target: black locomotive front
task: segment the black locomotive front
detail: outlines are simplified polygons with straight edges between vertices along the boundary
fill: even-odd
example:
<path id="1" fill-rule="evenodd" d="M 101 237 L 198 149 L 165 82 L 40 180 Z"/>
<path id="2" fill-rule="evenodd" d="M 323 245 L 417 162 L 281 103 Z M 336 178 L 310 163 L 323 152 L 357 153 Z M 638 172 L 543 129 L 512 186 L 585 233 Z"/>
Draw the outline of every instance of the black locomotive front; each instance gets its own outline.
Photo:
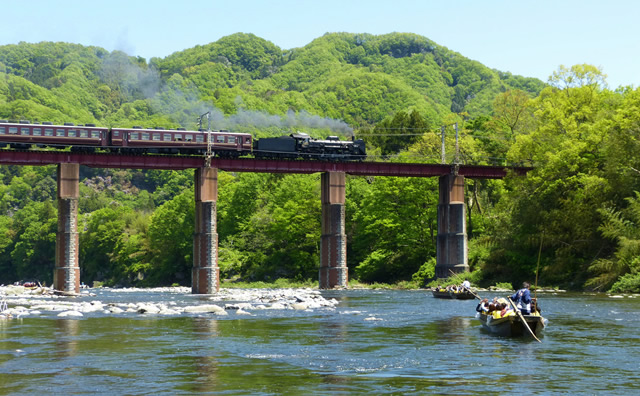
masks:
<path id="1" fill-rule="evenodd" d="M 344 141 L 335 136 L 330 136 L 323 140 L 311 138 L 308 134 L 299 132 L 287 136 L 283 136 L 272 138 L 262 138 L 254 141 L 254 155 L 259 158 L 287 158 L 292 159 L 301 158 L 305 159 L 336 160 L 363 160 L 366 156 L 366 150 L 364 141 L 360 139 L 356 139 L 348 141 Z"/>

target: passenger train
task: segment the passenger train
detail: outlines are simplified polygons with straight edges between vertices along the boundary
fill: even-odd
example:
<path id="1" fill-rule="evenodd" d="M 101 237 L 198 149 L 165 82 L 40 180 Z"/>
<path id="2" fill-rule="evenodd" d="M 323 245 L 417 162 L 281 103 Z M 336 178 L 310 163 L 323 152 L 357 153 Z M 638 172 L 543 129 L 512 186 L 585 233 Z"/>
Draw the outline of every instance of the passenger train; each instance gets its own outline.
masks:
<path id="1" fill-rule="evenodd" d="M 61 149 L 69 148 L 73 151 L 86 152 L 94 152 L 98 149 L 110 152 L 126 154 L 145 154 L 149 153 L 172 154 L 210 155 L 235 158 L 251 155 L 257 158 L 290 159 L 353 160 L 363 160 L 367 155 L 364 141 L 360 139 L 344 141 L 332 135 L 325 140 L 315 139 L 304 133 L 295 133 L 282 137 L 254 139 L 251 134 L 225 131 L 216 131 L 175 129 L 151 129 L 139 127 L 127 128 L 115 128 L 98 127 L 93 124 L 75 125 L 68 123 L 57 125 L 47 122 L 38 123 L 26 121 L 14 122 L 0 119 L 0 148 L 26 149 L 47 147 Z"/>

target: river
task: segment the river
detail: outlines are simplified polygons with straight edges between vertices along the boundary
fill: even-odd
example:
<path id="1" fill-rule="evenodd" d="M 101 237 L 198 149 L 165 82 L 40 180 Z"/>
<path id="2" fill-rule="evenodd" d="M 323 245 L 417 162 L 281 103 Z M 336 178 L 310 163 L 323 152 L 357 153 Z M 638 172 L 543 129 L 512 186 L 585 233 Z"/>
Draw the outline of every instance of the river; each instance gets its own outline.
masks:
<path id="1" fill-rule="evenodd" d="M 0 321 L 0 393 L 5 394 L 129 394 L 322 395 L 371 394 L 497 394 L 517 392 L 523 394 L 595 394 L 626 395 L 640 393 L 640 297 L 598 294 L 538 293 L 543 315 L 550 321 L 539 343 L 532 339 L 499 338 L 486 333 L 474 317 L 476 301 L 436 300 L 426 291 L 373 290 L 322 291 L 323 297 L 340 301 L 336 308 L 299 310 L 256 310 L 247 315 L 216 316 L 207 314 L 169 316 L 128 313 L 112 315 L 99 312 L 71 319 L 44 314 Z M 205 302 L 205 298 L 184 293 L 103 291 L 91 289 L 102 302 L 169 301 L 175 305 Z M 494 297 L 490 292 L 478 292 L 483 297 Z"/>

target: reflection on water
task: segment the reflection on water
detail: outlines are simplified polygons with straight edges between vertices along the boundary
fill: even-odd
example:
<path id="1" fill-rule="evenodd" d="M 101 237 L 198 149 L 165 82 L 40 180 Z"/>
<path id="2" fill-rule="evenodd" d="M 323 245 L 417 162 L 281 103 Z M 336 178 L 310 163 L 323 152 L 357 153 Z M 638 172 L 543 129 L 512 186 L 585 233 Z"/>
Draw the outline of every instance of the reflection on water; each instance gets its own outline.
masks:
<path id="1" fill-rule="evenodd" d="M 72 357 L 77 355 L 78 343 L 78 336 L 80 321 L 73 319 L 62 319 L 54 321 L 56 329 L 54 334 L 52 335 L 55 345 L 55 356 L 58 358 Z"/>
<path id="2" fill-rule="evenodd" d="M 613 299 L 603 295 L 542 295 L 546 316 L 550 321 L 543 342 L 495 337 L 483 331 L 475 317 L 475 301 L 437 300 L 424 292 L 347 290 L 326 292 L 326 297 L 342 301 L 336 310 L 293 311 L 255 311 L 252 316 L 196 316 L 166 317 L 136 314 L 115 316 L 101 314 L 77 319 L 60 319 L 53 317 L 32 317 L 0 322 L 0 389 L 5 393 L 46 392 L 88 394 L 108 389 L 115 394 L 208 394 L 391 394 L 566 393 L 629 394 L 636 390 L 640 379 L 640 317 L 640 298 Z M 193 296 L 176 296 L 192 303 Z"/>
<path id="3" fill-rule="evenodd" d="M 195 357 L 197 376 L 198 378 L 193 390 L 200 393 L 211 391 L 217 388 L 218 384 L 220 383 L 218 370 L 219 362 L 215 355 L 211 356 L 200 354 Z M 203 341 L 203 344 L 207 344 L 212 338 L 218 337 L 218 320 L 207 318 L 192 318 L 193 329 L 198 338 Z"/>

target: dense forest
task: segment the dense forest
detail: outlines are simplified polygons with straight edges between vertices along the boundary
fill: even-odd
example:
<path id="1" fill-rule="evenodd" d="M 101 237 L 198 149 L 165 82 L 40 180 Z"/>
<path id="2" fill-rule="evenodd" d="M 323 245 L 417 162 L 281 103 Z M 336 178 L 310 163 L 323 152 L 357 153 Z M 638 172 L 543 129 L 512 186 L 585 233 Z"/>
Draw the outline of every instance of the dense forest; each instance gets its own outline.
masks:
<path id="1" fill-rule="evenodd" d="M 446 163 L 454 162 L 454 122 L 460 133 L 459 162 L 470 164 L 527 164 L 535 167 L 526 177 L 515 176 L 500 180 L 466 180 L 470 266 L 474 282 L 481 285 L 534 279 L 539 268 L 539 284 L 581 290 L 640 292 L 640 90 L 629 87 L 608 88 L 605 75 L 593 65 L 558 66 L 546 82 L 494 70 L 416 34 L 326 34 L 303 47 L 284 50 L 254 35 L 238 33 L 211 43 L 150 60 L 100 48 L 64 43 L 23 43 L 0 47 L 0 119 L 85 123 L 104 126 L 195 127 L 198 116 L 211 111 L 211 128 L 249 132 L 260 138 L 302 131 L 321 138 L 329 134 L 365 138 L 371 160 L 440 163 L 440 128 L 445 125 Z M 81 168 L 79 211 L 81 280 L 116 285 L 190 285 L 194 223 L 193 172 L 97 169 Z M 220 172 L 218 210 L 219 260 L 222 278 L 252 281 L 317 279 L 320 233 L 320 175 L 287 175 Z M 346 210 L 349 276 L 365 283 L 373 282 L 423 284 L 434 276 L 438 191 L 436 178 L 348 177 Z M 57 223 L 55 167 L 1 167 L 0 172 L 0 283 L 34 279 L 52 283 Z"/>

